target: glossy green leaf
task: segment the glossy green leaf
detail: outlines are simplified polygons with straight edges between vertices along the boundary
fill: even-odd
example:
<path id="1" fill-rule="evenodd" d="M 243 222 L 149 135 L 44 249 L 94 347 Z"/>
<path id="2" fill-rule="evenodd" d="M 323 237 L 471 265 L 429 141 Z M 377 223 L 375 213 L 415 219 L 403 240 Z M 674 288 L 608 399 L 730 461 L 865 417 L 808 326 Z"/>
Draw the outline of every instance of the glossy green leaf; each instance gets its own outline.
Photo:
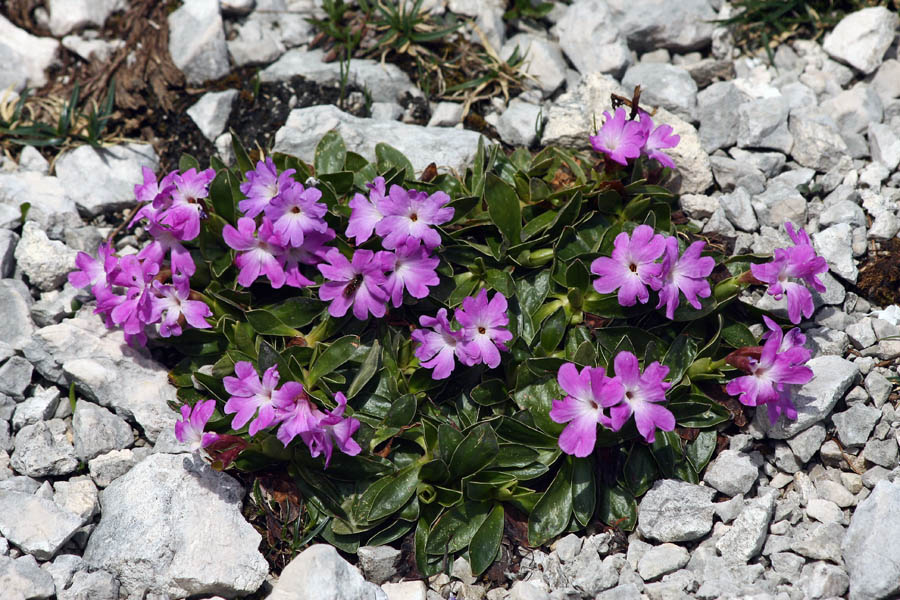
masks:
<path id="1" fill-rule="evenodd" d="M 637 522 L 637 503 L 633 495 L 628 491 L 616 485 L 612 486 L 604 484 L 600 486 L 599 508 L 599 518 L 607 525 L 629 531 L 633 530 Z"/>
<path id="2" fill-rule="evenodd" d="M 415 396 L 411 394 L 406 394 L 393 402 L 389 411 L 384 420 L 385 425 L 392 427 L 404 427 L 412 422 L 415 417 L 417 402 Z"/>
<path id="3" fill-rule="evenodd" d="M 314 164 L 317 176 L 325 174 L 334 173 L 343 170 L 347 154 L 347 150 L 344 141 L 340 135 L 336 130 L 331 130 L 324 135 L 316 146 L 314 158 Z"/>
<path id="4" fill-rule="evenodd" d="M 738 348 L 757 345 L 757 340 L 748 327 L 741 321 L 730 321 L 721 329 L 721 335 L 724 342 L 733 348 Z"/>
<path id="5" fill-rule="evenodd" d="M 316 360 L 309 372 L 307 380 L 307 387 L 312 388 L 321 377 L 330 373 L 342 365 L 356 353 L 360 345 L 359 336 L 349 335 L 341 338 L 331 343 L 328 347 Z"/>
<path id="6" fill-rule="evenodd" d="M 573 513 L 572 480 L 572 468 L 568 463 L 564 463 L 547 490 L 538 501 L 529 517 L 528 526 L 528 541 L 533 546 L 541 546 L 564 531 L 568 525 Z"/>
<path id="7" fill-rule="evenodd" d="M 496 379 L 488 379 L 483 381 L 472 389 L 470 396 L 473 402 L 483 406 L 490 406 L 502 403 L 508 400 L 509 396 L 504 384 L 502 380 Z"/>
<path id="8" fill-rule="evenodd" d="M 438 519 L 428 537 L 426 548 L 427 554 L 438 554 L 451 553 L 467 547 L 478 530 L 492 511 L 492 504 L 487 502 L 464 502 L 448 511 Z"/>
<path id="9" fill-rule="evenodd" d="M 582 526 L 587 526 L 592 519 L 596 509 L 597 492 L 593 466 L 591 459 L 572 457 L 573 466 L 572 485 L 572 497 L 573 513 L 578 523 Z"/>
<path id="10" fill-rule="evenodd" d="M 485 180 L 485 188 L 484 197 L 492 220 L 503 236 L 511 244 L 517 244 L 521 242 L 522 219 L 520 203 L 515 191 L 511 186 L 492 173 L 488 173 Z"/>
<path id="11" fill-rule="evenodd" d="M 370 520 L 376 520 L 389 516 L 402 508 L 414 494 L 419 481 L 420 464 L 414 464 L 400 470 L 384 487 L 375 498 L 368 516 Z"/>
<path id="12" fill-rule="evenodd" d="M 699 473 L 705 468 L 712 456 L 716 448 L 717 440 L 717 432 L 712 429 L 707 429 L 699 432 L 697 436 L 693 441 L 686 444 L 685 451 L 685 456 L 690 462 L 695 471 Z"/>
<path id="13" fill-rule="evenodd" d="M 646 492 L 657 478 L 659 473 L 656 463 L 648 447 L 640 443 L 635 443 L 632 447 L 624 466 L 624 477 L 629 489 L 631 490 L 634 496 L 641 496 Z"/>
<path id="14" fill-rule="evenodd" d="M 497 504 L 474 534 L 469 545 L 469 556 L 472 573 L 477 576 L 486 570 L 493 562 L 499 550 L 504 528 L 504 510 L 501 504 Z"/>
<path id="15" fill-rule="evenodd" d="M 679 382 L 695 359 L 699 351 L 698 346 L 695 340 L 687 335 L 681 334 L 675 338 L 675 340 L 669 347 L 661 364 L 669 367 L 669 373 L 666 379 L 674 384 Z"/>
<path id="16" fill-rule="evenodd" d="M 359 368 L 347 391 L 346 396 L 348 400 L 356 396 L 366 385 L 372 378 L 379 369 L 382 348 L 379 342 L 375 340 Z"/>
<path id="17" fill-rule="evenodd" d="M 404 179 L 414 179 L 415 173 L 412 164 L 407 157 L 394 147 L 384 143 L 378 143 L 375 147 L 375 152 L 377 165 L 379 172 L 384 172 L 391 168 L 396 168 L 405 171 Z"/>
<path id="18" fill-rule="evenodd" d="M 492 427 L 487 423 L 481 423 L 473 428 L 467 433 L 451 456 L 449 463 L 450 472 L 452 477 L 460 477 L 476 473 L 491 463 L 499 450 L 499 441 Z"/>
<path id="19" fill-rule="evenodd" d="M 557 348 L 565 333 L 568 322 L 568 317 L 564 308 L 561 307 L 548 318 L 542 325 L 540 335 L 541 345 L 545 352 L 551 352 Z"/>

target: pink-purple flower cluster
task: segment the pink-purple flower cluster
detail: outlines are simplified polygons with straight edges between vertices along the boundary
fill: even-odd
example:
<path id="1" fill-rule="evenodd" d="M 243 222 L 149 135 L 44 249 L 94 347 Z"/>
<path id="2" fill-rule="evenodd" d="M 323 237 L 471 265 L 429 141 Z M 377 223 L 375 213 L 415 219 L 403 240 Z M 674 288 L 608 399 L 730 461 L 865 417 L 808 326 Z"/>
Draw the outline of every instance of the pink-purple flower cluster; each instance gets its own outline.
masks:
<path id="1" fill-rule="evenodd" d="M 674 134 L 671 126 L 663 124 L 655 127 L 652 119 L 648 113 L 639 111 L 640 121 L 626 120 L 626 110 L 619 106 L 611 117 L 608 112 L 604 112 L 605 121 L 596 135 L 590 137 L 591 144 L 595 151 L 601 152 L 614 161 L 624 166 L 628 164 L 628 159 L 635 159 L 643 154 L 669 168 L 675 168 L 674 162 L 663 150 L 677 146 L 681 137 Z"/>
<path id="2" fill-rule="evenodd" d="M 468 367 L 484 363 L 492 369 L 500 365 L 500 351 L 507 351 L 506 343 L 513 337 L 506 327 L 509 321 L 507 313 L 508 304 L 505 296 L 497 291 L 489 301 L 487 290 L 483 289 L 477 295 L 463 300 L 461 309 L 456 309 L 454 315 L 461 328 L 455 330 L 450 324 L 446 309 L 440 308 L 436 317 L 420 316 L 421 328 L 412 332 L 411 338 L 419 344 L 414 351 L 422 367 L 432 369 L 432 378 L 438 380 L 447 378 L 454 369 L 456 358 Z"/>
<path id="3" fill-rule="evenodd" d="M 669 368 L 657 362 L 647 365 L 642 374 L 636 356 L 629 351 L 621 351 L 614 359 L 614 377 L 609 377 L 603 367 L 584 367 L 579 373 L 574 363 L 566 363 L 559 369 L 557 379 L 559 385 L 567 395 L 563 400 L 553 400 L 550 415 L 551 419 L 558 423 L 568 423 L 559 439 L 560 448 L 565 452 L 580 457 L 588 456 L 594 450 L 598 424 L 618 432 L 633 415 L 638 433 L 649 443 L 654 442 L 656 430 L 671 431 L 675 428 L 675 419 L 672 413 L 661 404 L 666 401 L 665 393 L 671 384 L 662 380 L 668 375 Z"/>
<path id="4" fill-rule="evenodd" d="M 210 399 L 198 402 L 192 407 L 184 404 L 181 409 L 182 418 L 175 423 L 175 437 L 179 442 L 189 444 L 193 452 L 208 447 L 219 439 L 219 434 L 204 431 L 207 423 L 215 410 L 215 400 Z"/>
<path id="5" fill-rule="evenodd" d="M 811 352 L 802 346 L 807 338 L 796 328 L 784 334 L 781 327 L 764 315 L 764 322 L 769 330 L 763 337 L 766 341 L 762 348 L 744 348 L 736 351 L 727 358 L 729 363 L 749 374 L 727 382 L 726 390 L 729 394 L 737 396 L 739 401 L 748 406 L 767 405 L 769 418 L 773 424 L 782 413 L 790 420 L 797 419 L 797 411 L 790 399 L 788 384 L 805 384 L 813 378 L 813 371 L 803 364 L 811 358 Z"/>
<path id="6" fill-rule="evenodd" d="M 302 271 L 302 265 L 316 265 L 323 261 L 328 249 L 325 245 L 336 237 L 324 218 L 328 208 L 320 201 L 322 194 L 317 188 L 305 186 L 292 178 L 294 170 L 289 169 L 279 174 L 271 157 L 257 163 L 256 170 L 245 173 L 247 180 L 239 187 L 246 198 L 238 203 L 238 209 L 245 214 L 238 219 L 237 227 L 226 225 L 222 232 L 225 243 L 236 251 L 235 264 L 239 268 L 238 283 L 248 288 L 261 276 L 265 276 L 273 288 L 280 288 L 285 285 L 300 288 L 315 284 Z"/>
<path id="7" fill-rule="evenodd" d="M 330 462 L 335 445 L 343 453 L 353 456 L 362 450 L 352 437 L 361 424 L 357 419 L 343 416 L 347 403 L 346 397 L 339 391 L 334 398 L 337 405 L 329 414 L 323 412 L 310 400 L 301 383 L 290 381 L 278 387 L 279 375 L 275 365 L 265 371 L 261 380 L 256 370 L 250 362 L 242 361 L 235 364 L 235 377 L 225 377 L 223 381 L 226 391 L 231 395 L 225 405 L 223 413 L 235 415 L 232 421 L 232 429 L 239 430 L 249 423 L 248 434 L 252 437 L 262 430 L 278 425 L 276 436 L 286 447 L 297 435 L 306 444 L 313 458 L 324 454 L 326 468 Z"/>
<path id="8" fill-rule="evenodd" d="M 143 218 L 153 241 L 135 255 L 117 256 L 109 243 L 101 245 L 96 259 L 81 251 L 76 258 L 77 270 L 69 274 L 68 279 L 74 287 L 89 287 L 97 300 L 96 313 L 104 316 L 108 327 L 121 326 L 129 343 L 146 344 L 146 327 L 157 323 L 160 336 L 181 336 L 184 325 L 202 329 L 212 327 L 206 320 L 213 312 L 190 291 L 189 278 L 196 270 L 193 259 L 182 243 L 198 237 L 204 212 L 201 201 L 208 196 L 208 186 L 214 175 L 212 170 L 200 172 L 191 169 L 183 173 L 174 170 L 158 182 L 151 169 L 143 168 L 144 184 L 135 186 L 135 196 L 143 204 L 131 222 L 131 226 Z"/>
<path id="9" fill-rule="evenodd" d="M 600 277 L 592 283 L 598 293 L 618 292 L 618 300 L 621 306 L 633 306 L 638 302 L 647 303 L 649 299 L 649 288 L 660 293 L 657 308 L 665 307 L 666 318 L 672 319 L 679 304 L 681 294 L 696 309 L 702 308 L 699 299 L 711 296 L 711 290 L 707 278 L 715 266 L 714 258 L 701 256 L 705 242 L 699 241 L 692 243 L 679 257 L 678 242 L 676 238 L 656 234 L 650 225 L 638 225 L 631 234 L 622 231 L 614 240 L 614 248 L 611 257 L 599 257 L 591 263 L 591 272 Z M 661 256 L 663 262 L 656 262 Z"/>
<path id="10" fill-rule="evenodd" d="M 751 271 L 754 277 L 769 286 L 767 292 L 778 300 L 786 296 L 790 322 L 799 324 L 802 316 L 808 318 L 814 313 L 814 305 L 809 286 L 821 293 L 826 291 L 825 286 L 817 276 L 828 271 L 827 260 L 817 255 L 811 244 L 808 234 L 802 229 L 795 230 L 792 223 L 786 222 L 785 227 L 795 246 L 790 248 L 779 248 L 774 251 L 774 257 L 771 262 L 762 264 L 751 264 Z"/>
<path id="11" fill-rule="evenodd" d="M 388 301 L 396 308 L 402 304 L 405 290 L 412 297 L 420 299 L 428 296 L 429 288 L 440 283 L 436 270 L 440 260 L 431 253 L 441 243 L 440 233 L 432 227 L 447 222 L 452 218 L 454 210 L 445 206 L 450 200 L 446 193 L 438 191 L 430 195 L 395 185 L 387 193 L 384 177 L 378 177 L 369 185 L 370 191 L 369 198 L 357 193 L 349 204 L 352 211 L 346 232 L 347 238 L 353 238 L 357 245 L 364 243 L 375 233 L 380 237 L 383 250 L 377 251 L 356 248 L 349 259 L 336 248 L 329 250 L 318 268 L 326 280 L 319 289 L 319 298 L 329 302 L 329 314 L 336 317 L 344 316 L 351 308 L 355 317 L 362 320 L 371 315 L 377 317 L 385 316 Z"/>

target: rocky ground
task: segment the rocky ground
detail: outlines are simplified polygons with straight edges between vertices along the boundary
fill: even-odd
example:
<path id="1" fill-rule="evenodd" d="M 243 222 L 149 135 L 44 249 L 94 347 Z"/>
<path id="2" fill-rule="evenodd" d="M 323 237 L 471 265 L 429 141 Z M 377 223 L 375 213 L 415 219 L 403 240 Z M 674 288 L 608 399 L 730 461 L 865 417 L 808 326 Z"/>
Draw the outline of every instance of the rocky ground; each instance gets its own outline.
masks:
<path id="1" fill-rule="evenodd" d="M 157 53 L 161 89 L 182 89 L 167 112 L 156 94 L 160 119 L 129 113 L 144 135 L 97 150 L 85 145 L 56 152 L 8 146 L 0 171 L 0 597 L 69 599 L 267 597 L 286 599 L 568 600 L 602 598 L 886 598 L 900 594 L 900 415 L 895 387 L 900 350 L 900 255 L 896 240 L 900 225 L 900 63 L 897 59 L 897 15 L 883 6 L 853 13 L 820 41 L 793 40 L 775 48 L 774 62 L 736 50 L 730 31 L 709 21 L 733 10 L 723 0 L 582 0 L 557 4 L 543 21 L 503 21 L 504 2 L 428 1 L 426 8 L 468 16 L 504 57 L 517 45 L 528 52 L 525 89 L 507 104 L 498 98 L 478 104 L 483 130 L 509 146 L 561 145 L 585 147 L 593 118 L 609 108 L 610 92 L 626 95 L 639 83 L 643 102 L 682 137 L 674 155 L 684 216 L 742 253 L 767 253 L 787 242 L 782 223 L 802 224 L 832 269 L 814 317 L 802 326 L 815 352 L 813 381 L 795 391 L 799 420 L 770 426 L 763 410 L 750 422 L 729 427 L 725 446 L 697 484 L 660 480 L 640 501 L 638 530 L 563 537 L 549 548 L 523 549 L 488 580 L 473 578 L 464 559 L 429 581 L 404 581 L 407 556 L 391 547 L 359 549 L 359 571 L 327 546 L 311 546 L 280 573 L 271 573 L 262 537 L 245 518 L 246 488 L 230 475 L 216 472 L 173 440 L 173 394 L 164 365 L 125 345 L 121 331 L 108 331 L 82 295 L 65 281 L 77 251 L 93 252 L 130 209 L 141 168 L 170 169 L 184 151 L 231 160 L 228 127 L 252 143 L 310 159 L 319 136 L 336 127 L 353 150 L 372 157 L 375 142 L 387 142 L 409 155 L 415 167 L 464 168 L 480 138 L 458 104 L 427 101 L 406 72 L 389 63 L 354 58 L 340 110 L 340 66 L 309 45 L 316 33 L 303 18 L 322 15 L 314 0 L 191 0 L 167 3 L 162 16 L 167 46 L 145 37 L 132 51 Z M 51 90 L 75 72 L 94 74 L 136 40 L 110 38 L 145 1 L 11 2 L 0 13 L 0 88 Z M 763 309 L 783 312 L 784 306 L 757 292 L 742 300 Z M 124 235 L 117 245 L 125 253 L 139 242 Z"/>

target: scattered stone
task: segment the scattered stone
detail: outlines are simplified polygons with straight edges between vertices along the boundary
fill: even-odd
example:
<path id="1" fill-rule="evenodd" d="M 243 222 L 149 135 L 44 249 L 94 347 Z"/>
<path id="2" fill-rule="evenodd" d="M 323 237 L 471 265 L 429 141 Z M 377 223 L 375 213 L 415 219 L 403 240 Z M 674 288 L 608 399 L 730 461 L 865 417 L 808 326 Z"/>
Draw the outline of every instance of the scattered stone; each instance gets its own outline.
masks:
<path id="1" fill-rule="evenodd" d="M 737 188 L 730 194 L 725 194 L 719 197 L 719 203 L 729 221 L 737 228 L 743 231 L 752 232 L 758 229 L 758 222 L 751 203 L 750 194 L 743 188 Z"/>
<path id="2" fill-rule="evenodd" d="M 826 259 L 832 272 L 852 283 L 856 283 L 858 275 L 858 269 L 854 260 L 851 247 L 847 244 L 847 240 L 851 238 L 851 226 L 846 223 L 838 223 L 813 235 L 813 244 L 819 255 Z"/>
<path id="3" fill-rule="evenodd" d="M 854 599 L 890 597 L 900 591 L 900 580 L 896 576 L 896 570 L 888 565 L 900 565 L 900 486 L 900 482 L 880 481 L 872 492 L 854 511 L 842 545 L 843 559 L 850 577 L 850 598 Z"/>
<path id="4" fill-rule="evenodd" d="M 794 141 L 791 151 L 791 156 L 802 166 L 812 168 L 822 172 L 826 172 L 838 164 L 842 156 L 848 153 L 848 147 L 841 135 L 833 128 L 801 113 L 793 113 L 789 120 L 789 129 Z"/>
<path id="5" fill-rule="evenodd" d="M 726 192 L 736 189 L 743 189 L 752 194 L 760 194 L 765 188 L 765 176 L 760 170 L 748 163 L 723 156 L 711 156 L 710 160 L 716 181 L 721 189 Z"/>
<path id="6" fill-rule="evenodd" d="M 771 490 L 764 495 L 749 502 L 735 520 L 732 526 L 716 543 L 716 548 L 723 557 L 730 561 L 747 562 L 762 550 L 775 507 L 775 502 L 778 492 Z"/>
<path id="7" fill-rule="evenodd" d="M 571 4 L 556 25 L 560 47 L 578 71 L 584 75 L 599 72 L 619 77 L 623 71 L 632 61 L 630 51 L 625 39 L 618 28 L 610 26 L 611 17 L 609 4 L 602 0 L 578 0 Z"/>
<path id="8" fill-rule="evenodd" d="M 850 492 L 839 483 L 830 479 L 822 478 L 815 483 L 818 494 L 821 498 L 829 500 L 833 502 L 841 508 L 846 508 L 855 504 L 855 498 Z"/>
<path id="9" fill-rule="evenodd" d="M 498 120 L 497 130 L 503 141 L 513 146 L 520 146 L 529 147 L 537 140 L 537 133 L 540 128 L 541 107 L 515 98 L 510 103 Z"/>
<path id="10" fill-rule="evenodd" d="M 638 515 L 638 531 L 642 537 L 655 539 L 661 542 L 675 542 L 696 540 L 704 536 L 711 530 L 714 511 L 712 500 L 715 493 L 713 489 L 676 480 L 658 480 L 641 500 Z"/>
<path id="11" fill-rule="evenodd" d="M 395 65 L 370 59 L 352 59 L 346 77 L 347 83 L 368 89 L 374 102 L 394 102 L 409 92 L 415 95 L 420 95 L 418 89 L 414 87 L 409 78 L 400 68 Z M 261 82 L 285 81 L 295 76 L 301 76 L 320 85 L 339 83 L 341 79 L 340 62 L 324 62 L 324 51 L 298 48 L 288 51 L 275 62 L 259 73 Z M 315 106 L 304 110 L 323 109 L 327 106 Z M 310 143 L 317 143 L 322 134 L 318 134 Z M 339 110 L 329 104 L 328 108 Z M 344 139 L 349 142 L 349 137 Z"/>
<path id="12" fill-rule="evenodd" d="M 4 394 L 18 400 L 24 399 L 24 393 L 26 389 L 31 383 L 33 368 L 30 362 L 19 356 L 13 356 L 0 366 L 0 394 Z"/>
<path id="13" fill-rule="evenodd" d="M 177 417 L 168 404 L 170 400 L 175 403 L 175 390 L 168 382 L 166 368 L 149 358 L 146 352 L 128 347 L 121 329 L 107 329 L 100 318 L 87 309 L 81 311 L 73 318 L 38 330 L 24 348 L 25 355 L 43 377 L 57 384 L 66 385 L 72 380 L 82 396 L 115 410 L 118 415 L 138 423 L 149 442 L 154 442 L 161 430 L 173 428 Z"/>
<path id="14" fill-rule="evenodd" d="M 736 143 L 740 121 L 740 114 L 735 108 L 747 100 L 747 96 L 731 81 L 714 83 L 697 94 L 697 112 L 700 123 L 699 135 L 703 149 L 710 153 L 717 149 L 732 146 Z"/>
<path id="15" fill-rule="evenodd" d="M 787 440 L 787 443 L 796 457 L 804 463 L 809 462 L 821 446 L 825 439 L 826 435 L 825 426 L 821 423 L 816 423 Z"/>
<path id="16" fill-rule="evenodd" d="M 560 561 L 564 562 L 570 562 L 574 560 L 581 550 L 583 545 L 583 539 L 575 534 L 569 534 L 555 542 L 553 549 Z"/>
<path id="17" fill-rule="evenodd" d="M 90 478 L 83 476 L 79 476 L 66 481 L 59 481 L 54 484 L 54 493 L 53 502 L 61 508 L 81 518 L 83 524 L 87 523 L 100 511 L 99 500 L 99 493 L 97 488 Z"/>
<path id="18" fill-rule="evenodd" d="M 54 581 L 51 576 L 39 567 L 33 557 L 29 555 L 16 559 L 0 554 L 0 589 L 4 590 L 4 594 L 9 594 L 10 599 L 42 600 L 52 598 L 55 593 Z"/>
<path id="19" fill-rule="evenodd" d="M 732 450 L 724 450 L 716 458 L 707 468 L 703 478 L 704 481 L 720 492 L 728 496 L 735 496 L 739 494 L 746 494 L 752 487 L 758 476 L 758 468 L 753 463 L 748 455 Z"/>
<path id="20" fill-rule="evenodd" d="M 223 132 L 231 112 L 233 103 L 238 94 L 238 90 L 230 89 L 219 92 L 209 92 L 204 95 L 186 111 L 205 137 L 212 142 Z"/>
<path id="21" fill-rule="evenodd" d="M 864 83 L 859 83 L 849 89 L 841 92 L 825 101 L 820 105 L 823 112 L 832 118 L 842 133 L 860 133 L 873 123 L 880 123 L 883 117 L 883 108 L 880 98 L 872 87 Z"/>
<path id="22" fill-rule="evenodd" d="M 870 462 L 883 467 L 891 469 L 895 468 L 898 464 L 898 447 L 896 439 L 892 437 L 884 440 L 871 440 L 866 443 L 863 453 L 864 458 Z"/>
<path id="23" fill-rule="evenodd" d="M 813 498 L 808 503 L 806 509 L 807 515 L 811 518 L 823 523 L 843 523 L 843 513 L 840 508 L 833 502 L 820 498 Z"/>
<path id="24" fill-rule="evenodd" d="M 790 153 L 793 143 L 793 138 L 788 127 L 789 104 L 787 100 L 780 96 L 768 98 L 762 98 L 743 103 L 738 108 L 738 122 L 737 145 L 742 148 L 767 148 L 777 150 L 785 154 Z"/>
<path id="25" fill-rule="evenodd" d="M 15 260 L 32 285 L 43 291 L 53 290 L 63 285 L 66 280 L 68 273 L 75 269 L 76 252 L 68 248 L 61 242 L 49 239 L 42 227 L 37 222 L 29 221 L 24 224 L 21 238 L 15 249 Z"/>
<path id="26" fill-rule="evenodd" d="M 331 105 L 325 105 L 292 110 L 285 125 L 276 134 L 275 151 L 290 154 L 307 161 L 312 161 L 318 140 L 328 131 L 335 129 L 341 134 L 347 145 L 369 160 L 375 160 L 375 144 L 384 143 L 391 145 L 409 158 L 417 172 L 424 170 L 433 161 L 440 167 L 461 171 L 470 163 L 477 149 L 479 135 L 473 131 L 449 129 L 431 129 L 415 125 L 358 118 L 343 112 Z"/>
<path id="27" fill-rule="evenodd" d="M 74 573 L 70 587 L 58 592 L 58 600 L 80 600 L 89 598 L 93 600 L 118 600 L 120 586 L 116 577 L 107 571 L 100 570 L 92 572 L 81 571 Z"/>
<path id="28" fill-rule="evenodd" d="M 780 229 L 785 222 L 791 222 L 798 226 L 805 224 L 807 219 L 807 203 L 805 198 L 796 190 L 795 186 L 780 184 L 773 181 L 769 185 L 765 192 L 752 199 L 751 204 L 761 225 Z"/>
<path id="29" fill-rule="evenodd" d="M 850 387 L 858 376 L 859 370 L 855 364 L 838 356 L 822 356 L 811 359 L 807 364 L 813 371 L 814 377 L 810 382 L 792 390 L 791 398 L 798 411 L 797 421 L 778 420 L 774 425 L 769 424 L 766 406 L 757 407 L 754 425 L 773 439 L 787 439 L 823 420 L 830 414 L 834 406 Z"/>
<path id="30" fill-rule="evenodd" d="M 629 67 L 622 79 L 622 85 L 627 89 L 632 89 L 639 84 L 642 88 L 641 100 L 650 105 L 664 108 L 689 122 L 697 119 L 697 86 L 690 74 L 682 68 L 673 65 L 657 63 L 640 63 Z"/>
<path id="31" fill-rule="evenodd" d="M 125 420 L 115 415 L 108 410 L 93 403 L 82 400 L 77 400 L 72 423 L 74 435 L 74 448 L 79 459 L 86 462 L 95 457 L 113 450 L 124 449 L 133 443 L 133 435 L 130 427 Z"/>
<path id="32" fill-rule="evenodd" d="M 881 65 L 885 53 L 893 41 L 898 24 L 898 17 L 896 13 L 883 6 L 862 9 L 844 17 L 833 30 L 824 37 L 822 47 L 831 57 L 850 65 L 866 74 L 872 73 Z"/>
<path id="33" fill-rule="evenodd" d="M 2 91 L 11 88 L 13 92 L 22 92 L 26 87 L 37 88 L 44 86 L 48 81 L 46 71 L 58 58 L 59 42 L 51 38 L 35 36 L 17 27 L 0 14 L 0 54 L 3 58 L 3 67 L 0 71 L 0 97 L 2 97 Z"/>
<path id="34" fill-rule="evenodd" d="M 84 559 L 93 568 L 106 570 L 116 575 L 128 594 L 150 593 L 183 596 L 221 594 L 230 596 L 253 593 L 260 587 L 268 572 L 267 563 L 257 549 L 262 538 L 241 516 L 241 503 L 244 493 L 239 484 L 227 474 L 215 471 L 195 455 L 154 454 L 144 459 L 128 473 L 114 482 L 101 493 L 102 515 L 85 548 Z M 303 588 L 318 592 L 331 589 L 335 582 L 314 584 L 307 580 Z M 282 575 L 281 584 L 290 581 L 290 566 Z M 310 574 L 324 573 L 324 565 L 319 564 Z M 216 548 L 216 553 L 200 552 L 198 548 Z"/>
<path id="35" fill-rule="evenodd" d="M 81 518 L 57 506 L 53 501 L 23 492 L 11 491 L 0 491 L 0 533 L 18 548 L 40 560 L 49 560 L 72 536 L 82 524 Z"/>
<path id="36" fill-rule="evenodd" d="M 509 600 L 550 600 L 550 594 L 535 581 L 520 581 L 514 583 L 510 590 L 509 596 Z"/>
<path id="37" fill-rule="evenodd" d="M 819 223 L 820 227 L 826 228 L 832 225 L 842 223 L 846 223 L 852 226 L 865 226 L 867 223 L 865 214 L 862 208 L 855 202 L 848 200 L 841 200 L 829 206 L 819 215 Z"/>
<path id="38" fill-rule="evenodd" d="M 44 389 L 38 386 L 31 397 L 18 405 L 12 420 L 13 429 L 17 431 L 23 427 L 29 425 L 42 421 L 51 419 L 54 415 L 57 409 L 61 392 L 55 387 Z M 0 379 L 2 379 L 2 369 L 0 369 Z"/>
<path id="39" fill-rule="evenodd" d="M 227 40 L 227 49 L 235 66 L 263 65 L 271 63 L 285 53 L 286 49 L 276 34 L 259 19 L 252 18 L 235 25 L 234 38 Z"/>
<path id="40" fill-rule="evenodd" d="M 708 0 L 687 0 L 677 3 L 662 3 L 658 0 L 607 0 L 613 19 L 614 26 L 626 36 L 630 48 L 639 52 L 664 48 L 677 52 L 687 52 L 707 47 L 710 43 L 715 26 L 715 12 Z"/>
<path id="41" fill-rule="evenodd" d="M 440 102 L 433 109 L 431 118 L 428 123 L 428 127 L 453 127 L 460 123 L 462 119 L 463 108 L 460 103 L 450 102 Z"/>
<path id="42" fill-rule="evenodd" d="M 10 458 L 11 464 L 17 472 L 32 477 L 59 476 L 74 472 L 78 465 L 73 446 L 66 437 L 66 423 L 58 419 L 47 420 L 23 427 L 16 436 L 15 448 Z"/>
<path id="43" fill-rule="evenodd" d="M 705 219 L 711 216 L 719 206 L 719 201 L 713 197 L 701 194 L 683 194 L 679 199 L 682 209 L 695 219 Z"/>
<path id="44" fill-rule="evenodd" d="M 714 506 L 716 514 L 721 520 L 724 523 L 730 523 L 738 516 L 743 509 L 745 504 L 743 494 L 737 494 L 729 500 L 715 503 Z"/>
<path id="45" fill-rule="evenodd" d="M 169 35 L 169 52 L 174 64 L 183 72 L 189 84 L 200 84 L 226 75 L 230 70 L 224 30 L 218 0 L 190 0 L 168 15 Z"/>
<path id="46" fill-rule="evenodd" d="M 143 182 L 142 168 L 146 167 L 156 171 L 159 167 L 158 156 L 151 145 L 132 143 L 123 145 L 99 148 L 83 145 L 60 156 L 56 163 L 56 172 L 61 182 L 83 216 L 92 217 L 106 213 L 129 209 L 135 205 L 134 186 Z"/>
<path id="47" fill-rule="evenodd" d="M 869 123 L 867 132 L 869 143 L 869 149 L 873 159 L 884 165 L 887 169 L 893 171 L 900 163 L 900 138 L 893 127 L 887 124 L 875 123 Z"/>
<path id="48" fill-rule="evenodd" d="M 49 13 L 49 27 L 52 34 L 57 37 L 61 37 L 70 32 L 88 27 L 102 28 L 109 16 L 114 12 L 124 8 L 123 0 L 49 0 L 47 6 Z"/>
<path id="49" fill-rule="evenodd" d="M 126 474 L 137 462 L 137 460 L 132 450 L 128 449 L 123 449 L 119 450 L 113 450 L 104 454 L 99 455 L 88 462 L 88 468 L 92 479 L 97 486 L 101 488 L 108 487 L 112 482 Z"/>
<path id="50" fill-rule="evenodd" d="M 844 528 L 836 523 L 803 523 L 794 528 L 794 538 L 791 544 L 791 550 L 805 557 L 818 560 L 828 560 L 835 563 L 839 563 L 841 559 L 841 542 L 844 536 Z"/>
<path id="51" fill-rule="evenodd" d="M 427 587 L 423 581 L 406 581 L 397 583 L 384 583 L 381 587 L 387 597 L 387 600 L 425 600 L 428 598 L 427 593 Z"/>
<path id="52" fill-rule="evenodd" d="M 520 57 L 524 55 L 524 63 L 520 70 L 529 77 L 525 81 L 526 87 L 537 86 L 545 97 L 552 95 L 565 80 L 566 62 L 559 47 L 548 39 L 531 33 L 520 33 L 509 39 L 504 45 L 501 51 L 501 57 L 508 61 L 517 47 Z"/>
<path id="53" fill-rule="evenodd" d="M 638 571 L 643 581 L 650 581 L 677 570 L 685 566 L 689 560 L 689 555 L 686 549 L 675 544 L 665 543 L 658 546 L 653 546 L 643 555 L 638 564 Z"/>
<path id="54" fill-rule="evenodd" d="M 836 427 L 840 439 L 843 445 L 850 448 L 863 446 L 869 438 L 871 432 L 875 425 L 881 417 L 881 411 L 874 407 L 855 404 L 845 411 L 832 415 L 832 419 Z"/>
<path id="55" fill-rule="evenodd" d="M 389 546 L 363 546 L 358 549 L 357 554 L 360 568 L 367 580 L 380 584 L 392 578 L 397 571 L 397 566 L 401 557 L 401 551 Z"/>

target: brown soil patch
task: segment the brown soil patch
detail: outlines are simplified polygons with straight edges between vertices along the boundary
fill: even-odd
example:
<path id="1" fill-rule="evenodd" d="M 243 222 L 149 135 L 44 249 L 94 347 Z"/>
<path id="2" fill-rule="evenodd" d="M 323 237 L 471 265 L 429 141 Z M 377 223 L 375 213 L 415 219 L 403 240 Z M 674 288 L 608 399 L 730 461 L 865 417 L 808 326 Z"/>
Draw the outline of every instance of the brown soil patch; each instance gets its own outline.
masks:
<path id="1" fill-rule="evenodd" d="M 883 306 L 900 303 L 900 240 L 895 238 L 881 244 L 880 249 L 874 252 L 870 251 L 866 260 L 860 270 L 857 285 L 861 294 L 868 300 L 876 305 Z"/>

